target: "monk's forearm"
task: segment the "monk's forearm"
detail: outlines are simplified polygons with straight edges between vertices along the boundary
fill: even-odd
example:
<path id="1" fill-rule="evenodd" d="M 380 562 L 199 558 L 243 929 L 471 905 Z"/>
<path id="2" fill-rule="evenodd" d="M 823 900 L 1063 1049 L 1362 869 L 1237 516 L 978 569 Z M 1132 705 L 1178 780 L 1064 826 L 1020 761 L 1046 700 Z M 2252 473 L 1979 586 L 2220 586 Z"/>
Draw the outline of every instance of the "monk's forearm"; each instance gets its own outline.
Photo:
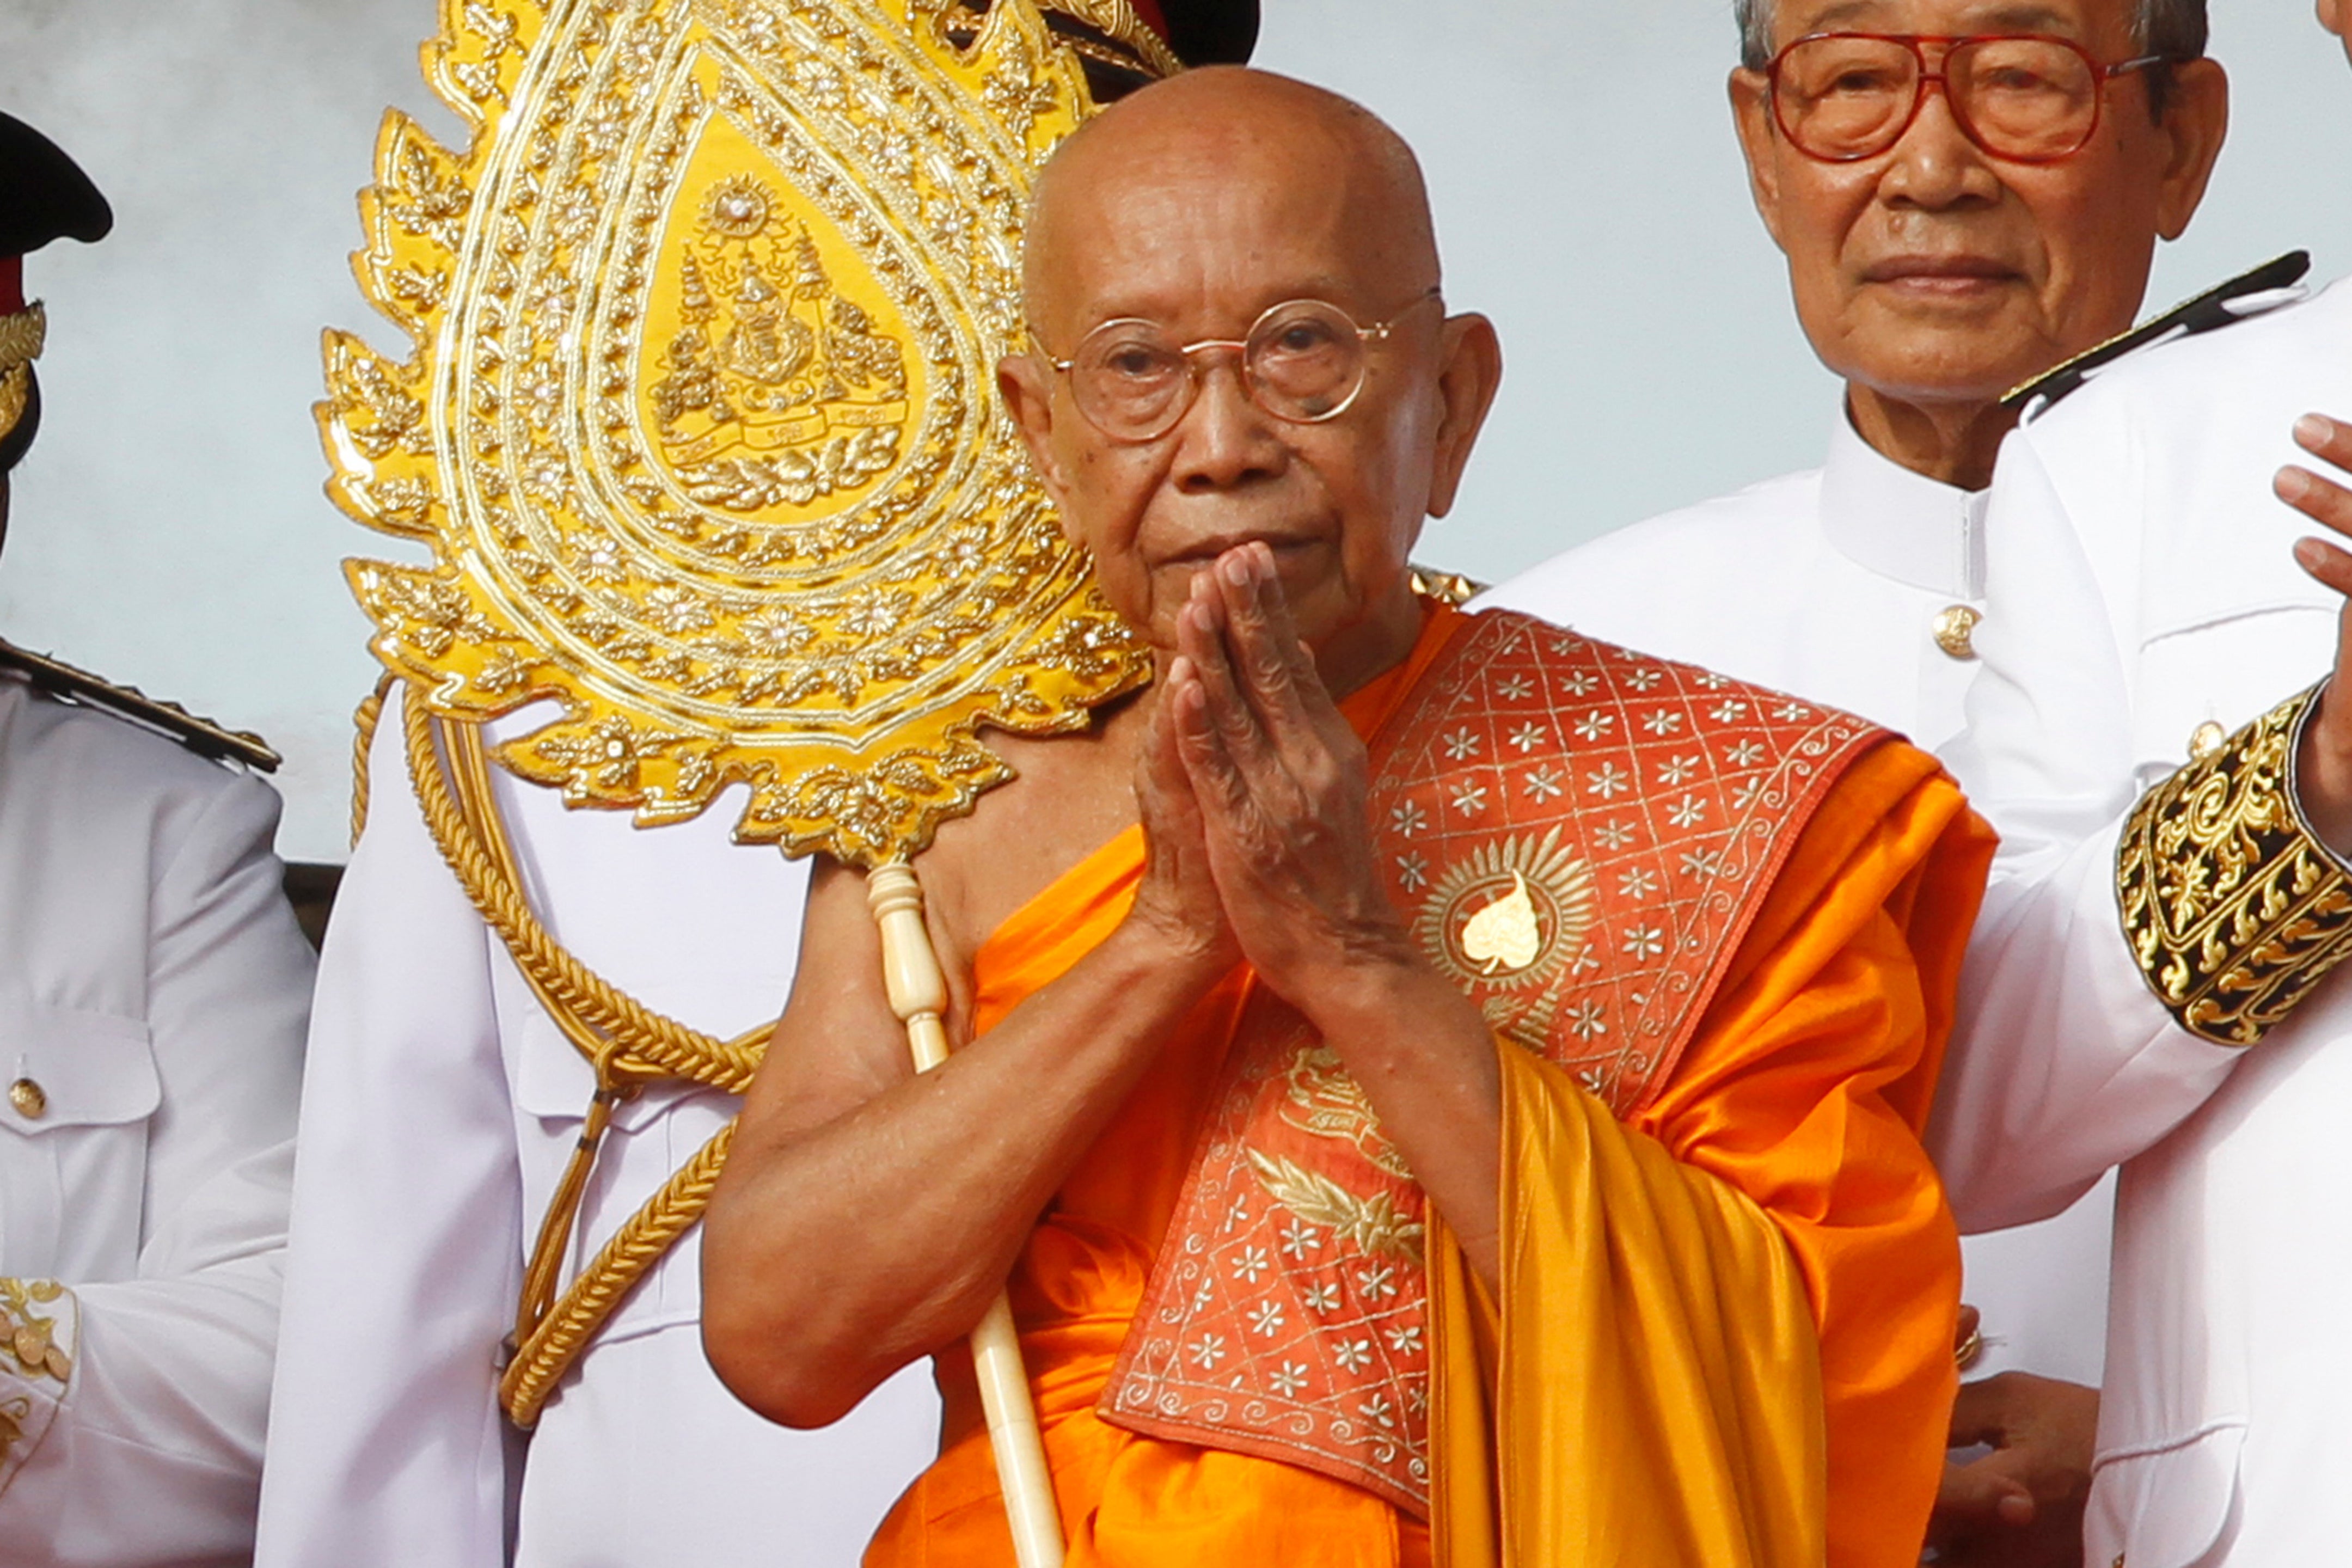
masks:
<path id="1" fill-rule="evenodd" d="M 755 1409 L 793 1426 L 822 1425 L 835 1418 L 896 1370 L 969 1332 L 997 1293 L 1044 1207 L 1116 1113 L 1206 982 L 1140 942 L 1114 937 L 940 1068 L 902 1083 L 818 1129 L 773 1134 L 747 1122 L 707 1228 L 705 1261 L 705 1342 L 724 1380 Z"/>
<path id="2" fill-rule="evenodd" d="M 1337 968 L 1301 1006 L 1366 1091 L 1386 1133 L 1454 1234 L 1472 1267 L 1491 1289 L 1499 1286 L 1501 1092 L 1494 1037 L 1478 1010 L 1417 954 L 1409 952 Z"/>

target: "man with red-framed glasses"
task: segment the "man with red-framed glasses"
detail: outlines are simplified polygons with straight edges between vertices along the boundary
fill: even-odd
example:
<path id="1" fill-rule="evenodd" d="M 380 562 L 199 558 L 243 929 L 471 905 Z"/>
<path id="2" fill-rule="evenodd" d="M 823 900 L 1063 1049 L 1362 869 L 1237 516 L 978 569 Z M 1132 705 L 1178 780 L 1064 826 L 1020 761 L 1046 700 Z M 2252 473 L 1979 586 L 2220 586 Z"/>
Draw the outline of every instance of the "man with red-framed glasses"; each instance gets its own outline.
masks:
<path id="1" fill-rule="evenodd" d="M 2032 1218 L 2119 1163 L 2107 1366 L 2084 1536 L 2088 1561 L 2145 1568 L 2251 1568 L 2340 1562 L 2352 1530 L 2352 1424 L 2344 1303 L 2352 1288 L 2352 992 L 2336 971 L 2352 947 L 2352 283 L 2341 280 L 2239 327 L 2111 356 L 2089 385 L 2037 398 L 2003 447 L 1988 510 L 1987 618 L 1965 745 L 1948 753 L 2005 837 L 1995 888 L 1972 942 L 1962 1026 L 1977 1047 L 1949 1058 L 1931 1135 L 1955 1200 Z M 2352 33 L 2352 3 L 2319 0 L 2330 48 Z"/>
<path id="2" fill-rule="evenodd" d="M 1493 600 L 1606 637 L 1837 703 L 1937 747 L 1961 731 L 1983 581 L 1982 494 L 2014 416 L 2002 395 L 2130 327 L 2158 240 L 2181 234 L 2200 203 L 2227 123 L 2227 79 L 2207 58 L 2204 0 L 2056 0 L 2022 8 L 1956 0 L 1740 0 L 1743 59 L 1729 90 L 1759 213 L 1787 258 L 1799 319 L 1818 355 L 1847 383 L 1825 465 L 1641 523 L 1557 558 L 1497 590 Z M 2075 1562 L 2102 1354 L 2108 1188 L 2060 1219 L 1968 1242 L 1969 1297 L 1985 1314 L 1963 1394 L 1953 1436 L 1997 1451 L 1949 1473 L 1937 1535 L 1947 1561 Z"/>

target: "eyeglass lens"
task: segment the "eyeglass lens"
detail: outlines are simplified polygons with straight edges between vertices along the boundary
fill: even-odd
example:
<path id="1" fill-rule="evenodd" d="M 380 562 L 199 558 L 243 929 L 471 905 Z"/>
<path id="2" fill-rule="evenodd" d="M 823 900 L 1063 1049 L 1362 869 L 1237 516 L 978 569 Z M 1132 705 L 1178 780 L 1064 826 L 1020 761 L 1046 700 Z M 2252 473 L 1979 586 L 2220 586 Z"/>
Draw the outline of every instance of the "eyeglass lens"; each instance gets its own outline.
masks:
<path id="1" fill-rule="evenodd" d="M 1107 434 L 1119 439 L 1149 440 L 1165 433 L 1184 416 L 1197 395 L 1201 372 L 1194 355 L 1225 344 L 1181 345 L 1154 322 L 1115 320 L 1097 328 L 1081 343 L 1070 369 L 1073 393 L 1082 413 Z M 1341 310 L 1322 301 L 1306 300 L 1279 305 L 1258 320 L 1242 348 L 1242 374 L 1249 396 L 1266 412 L 1292 423 L 1317 423 L 1334 417 L 1352 401 L 1364 378 L 1365 349 L 1360 329 Z"/>
<path id="2" fill-rule="evenodd" d="M 1973 39 L 1953 45 L 1945 56 L 1942 74 L 1956 118 L 1973 141 L 1994 155 L 2022 161 L 2049 161 L 2068 156 L 2087 142 L 2097 124 L 2102 74 L 2085 56 L 2060 40 L 2021 37 Z M 1909 127 L 1925 90 L 1927 76 L 1918 43 L 1896 38 L 1832 36 L 1801 41 L 1780 58 L 1774 86 L 1776 110 L 1783 131 L 1803 153 L 1830 162 L 1871 158 L 1893 146 Z"/>

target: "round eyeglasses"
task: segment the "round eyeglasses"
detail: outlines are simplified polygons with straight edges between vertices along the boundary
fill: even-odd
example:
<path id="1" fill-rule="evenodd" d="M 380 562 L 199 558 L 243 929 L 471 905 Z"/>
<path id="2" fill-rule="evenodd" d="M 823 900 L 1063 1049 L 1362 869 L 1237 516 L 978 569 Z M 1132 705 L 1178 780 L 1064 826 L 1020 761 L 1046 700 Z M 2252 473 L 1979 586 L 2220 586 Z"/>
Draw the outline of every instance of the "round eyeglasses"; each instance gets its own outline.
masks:
<path id="1" fill-rule="evenodd" d="M 1957 124 L 1973 143 L 1993 157 L 2025 163 L 2052 163 L 2076 153 L 2092 140 L 2100 123 L 2105 87 L 2113 79 L 2165 63 L 2167 57 L 2154 54 L 2104 66 L 2072 40 L 2039 35 L 1964 37 L 1827 33 L 1801 38 L 1780 52 L 1767 70 L 1776 122 L 1797 150 L 1821 162 L 1843 163 L 1871 159 L 1893 148 L 1916 121 L 1930 84 L 1941 84 Z M 1941 69 L 1930 69 L 1929 49 L 1941 50 Z"/>
<path id="2" fill-rule="evenodd" d="M 1243 389 L 1261 410 L 1286 422 L 1314 425 L 1336 418 L 1352 405 L 1366 382 L 1369 343 L 1384 341 L 1410 310 L 1442 297 L 1434 286 L 1385 321 L 1361 327 L 1339 307 L 1320 300 L 1296 300 L 1275 305 L 1260 315 L 1244 340 L 1208 340 L 1179 344 L 1159 323 L 1140 319 L 1115 319 L 1092 329 L 1068 360 L 1040 353 L 1055 371 L 1068 376 L 1075 404 L 1088 421 L 1115 442 L 1143 443 L 1163 437 L 1181 421 L 1196 400 L 1203 378 L 1202 355 L 1223 351 L 1239 354 Z"/>

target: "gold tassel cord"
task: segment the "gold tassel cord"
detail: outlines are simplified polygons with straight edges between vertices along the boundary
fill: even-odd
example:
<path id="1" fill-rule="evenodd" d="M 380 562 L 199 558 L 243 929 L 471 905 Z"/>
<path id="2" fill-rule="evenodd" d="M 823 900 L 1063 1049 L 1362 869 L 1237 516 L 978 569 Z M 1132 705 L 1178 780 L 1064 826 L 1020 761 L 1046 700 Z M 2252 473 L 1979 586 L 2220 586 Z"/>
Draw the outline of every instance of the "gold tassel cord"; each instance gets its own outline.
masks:
<path id="1" fill-rule="evenodd" d="M 771 1024 L 723 1043 L 646 1009 L 586 969 L 545 931 L 530 909 L 490 786 L 488 755 L 477 725 L 436 721 L 411 690 L 402 707 L 412 781 L 428 828 L 475 908 L 498 934 L 550 1016 L 596 1071 L 598 1087 L 575 1150 L 540 1227 L 518 1302 L 513 1356 L 500 1380 L 500 1401 L 517 1426 L 531 1426 L 552 1392 L 626 1296 L 677 1240 L 699 1221 L 731 1139 L 732 1122 L 635 1214 L 558 1298 L 557 1285 L 613 1108 L 655 1082 L 682 1080 L 739 1095 L 747 1085 L 774 1026 Z"/>
<path id="2" fill-rule="evenodd" d="M 593 1100 L 563 1175 L 552 1194 L 534 1242 L 519 1298 L 511 1342 L 518 1347 L 528 1345 L 556 1309 L 562 1268 L 577 1226 L 578 1216 L 618 1095 L 601 1087 Z"/>
<path id="3" fill-rule="evenodd" d="M 528 969 L 524 974 L 541 1007 L 593 1068 L 597 1084 L 572 1155 L 543 1215 L 520 1292 L 511 1344 L 520 1347 L 532 1343 L 542 1324 L 559 1309 L 558 1294 L 582 1205 L 614 1108 L 662 1075 L 631 1058 L 624 1042 L 605 1038 L 584 1022 Z M 441 748 L 455 783 L 454 798 L 472 842 L 487 856 L 500 886 L 520 891 L 523 880 L 497 805 L 478 726 L 440 727 Z M 576 1283 L 593 1291 L 609 1287 L 591 1271 Z"/>
<path id="4" fill-rule="evenodd" d="M 434 838 L 478 910 L 502 939 L 527 978 L 564 1016 L 609 1042 L 625 1042 L 625 1055 L 614 1064 L 651 1079 L 671 1076 L 739 1096 L 750 1087 L 768 1031 L 725 1043 L 646 1008 L 595 975 L 551 938 L 535 918 L 519 887 L 503 876 L 455 800 L 441 762 L 435 731 L 439 728 L 457 747 L 479 742 L 469 724 L 438 725 L 412 693 L 403 709 L 413 784 Z M 494 805 L 484 822 L 497 823 Z"/>
<path id="5" fill-rule="evenodd" d="M 549 1315 L 520 1346 L 500 1380 L 500 1400 L 514 1424 L 527 1429 L 534 1425 L 550 1394 L 591 1342 L 629 1290 L 701 1218 L 730 1146 L 736 1125 L 730 1121 L 604 1247 Z"/>
<path id="6" fill-rule="evenodd" d="M 512 905 L 536 928 L 518 862 L 496 801 L 488 755 L 478 724 L 436 725 L 440 753 L 446 758 L 456 804 L 467 826 L 469 842 L 478 847 L 489 862 L 494 886 L 508 889 Z M 633 1098 L 641 1088 L 667 1077 L 691 1077 L 650 1062 L 631 1050 L 629 1040 L 588 1021 L 546 975 L 526 967 L 523 974 L 543 1008 L 595 1072 L 599 1102 L 608 1110 L 611 1103 Z M 600 1138 L 603 1123 L 592 1106 L 589 1121 Z"/>
<path id="7" fill-rule="evenodd" d="M 369 696 L 362 700 L 354 715 L 355 732 L 352 753 L 353 773 L 351 801 L 351 846 L 355 850 L 367 825 L 371 797 L 370 756 L 386 700 L 399 678 L 388 672 L 380 679 Z"/>

